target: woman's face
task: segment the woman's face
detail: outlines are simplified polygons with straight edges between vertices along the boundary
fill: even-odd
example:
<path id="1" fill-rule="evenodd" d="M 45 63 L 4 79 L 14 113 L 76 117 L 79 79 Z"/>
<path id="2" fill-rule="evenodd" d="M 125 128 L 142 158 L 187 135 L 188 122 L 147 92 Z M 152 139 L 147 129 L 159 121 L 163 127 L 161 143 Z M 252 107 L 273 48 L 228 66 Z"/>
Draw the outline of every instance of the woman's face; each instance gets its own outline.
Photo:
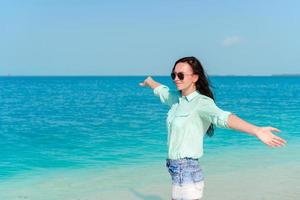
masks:
<path id="1" fill-rule="evenodd" d="M 180 90 L 187 90 L 191 88 L 191 87 L 195 87 L 194 86 L 193 82 L 194 83 L 197 81 L 198 77 L 198 76 L 193 74 L 193 71 L 191 67 L 188 63 L 180 62 L 181 63 L 177 63 L 175 67 L 173 72 L 176 74 L 177 74 L 180 72 L 184 74 L 184 79 L 182 80 L 179 79 L 178 75 L 176 75 L 174 80 L 173 80 L 176 85 L 177 89 Z"/>

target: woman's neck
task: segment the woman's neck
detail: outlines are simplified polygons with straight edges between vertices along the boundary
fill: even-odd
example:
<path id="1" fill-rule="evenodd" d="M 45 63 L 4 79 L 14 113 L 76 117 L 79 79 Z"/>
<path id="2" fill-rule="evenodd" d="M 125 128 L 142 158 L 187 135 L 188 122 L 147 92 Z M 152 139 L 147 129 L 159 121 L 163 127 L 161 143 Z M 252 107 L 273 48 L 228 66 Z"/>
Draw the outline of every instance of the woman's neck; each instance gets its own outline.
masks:
<path id="1" fill-rule="evenodd" d="M 187 88 L 186 89 L 181 91 L 182 96 L 186 96 L 194 92 L 195 90 L 196 92 L 196 87 L 192 85 L 191 87 Z"/>

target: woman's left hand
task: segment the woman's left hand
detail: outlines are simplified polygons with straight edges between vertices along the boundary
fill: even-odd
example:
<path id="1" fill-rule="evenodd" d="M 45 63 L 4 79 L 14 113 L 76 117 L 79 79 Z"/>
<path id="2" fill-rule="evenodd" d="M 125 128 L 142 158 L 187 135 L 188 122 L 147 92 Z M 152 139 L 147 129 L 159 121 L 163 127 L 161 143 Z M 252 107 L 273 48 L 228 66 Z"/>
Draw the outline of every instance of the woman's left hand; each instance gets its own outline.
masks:
<path id="1" fill-rule="evenodd" d="M 280 132 L 280 130 L 276 128 L 272 127 L 258 127 L 258 128 L 255 134 L 257 138 L 261 140 L 262 142 L 271 147 L 279 147 L 284 146 L 287 142 L 283 139 L 273 134 L 272 131 L 276 132 Z"/>

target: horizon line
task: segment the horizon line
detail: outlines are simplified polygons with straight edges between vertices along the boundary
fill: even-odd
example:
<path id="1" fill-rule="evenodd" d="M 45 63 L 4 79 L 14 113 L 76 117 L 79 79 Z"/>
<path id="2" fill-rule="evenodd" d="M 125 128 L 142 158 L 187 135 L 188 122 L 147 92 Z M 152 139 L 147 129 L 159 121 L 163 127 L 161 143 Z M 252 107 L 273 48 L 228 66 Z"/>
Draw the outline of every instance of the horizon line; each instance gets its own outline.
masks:
<path id="1" fill-rule="evenodd" d="M 108 75 L 110 74 L 102 75 L 90 75 L 86 74 L 82 75 L 65 75 L 61 74 L 57 75 L 14 75 L 10 74 L 2 75 L 0 73 L 0 77 L 134 77 L 149 76 L 153 76 L 166 77 L 171 75 L 160 75 L 162 74 L 154 75 L 145 74 L 137 75 Z M 207 74 L 207 76 L 300 76 L 300 73 L 294 73 L 292 74 L 289 73 L 285 74 L 245 74 Z"/>

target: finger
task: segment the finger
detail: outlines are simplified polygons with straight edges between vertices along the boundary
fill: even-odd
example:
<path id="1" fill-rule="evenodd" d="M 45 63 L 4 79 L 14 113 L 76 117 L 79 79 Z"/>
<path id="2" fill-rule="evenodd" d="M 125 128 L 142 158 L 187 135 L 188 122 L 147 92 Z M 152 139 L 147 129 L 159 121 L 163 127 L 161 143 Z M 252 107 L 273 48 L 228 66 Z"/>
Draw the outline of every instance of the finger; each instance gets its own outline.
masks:
<path id="1" fill-rule="evenodd" d="M 282 131 L 278 129 L 273 127 L 270 127 L 271 131 L 277 132 L 281 132 Z"/>
<path id="2" fill-rule="evenodd" d="M 269 143 L 266 143 L 269 147 L 273 147 L 273 144 L 271 142 L 267 142 Z"/>
<path id="3" fill-rule="evenodd" d="M 282 142 L 279 142 L 275 140 L 273 140 L 272 143 L 275 147 L 280 147 L 284 145 Z"/>
<path id="4" fill-rule="evenodd" d="M 269 147 L 273 148 L 278 147 L 278 144 L 275 143 L 271 141 L 267 143 Z"/>
<path id="5" fill-rule="evenodd" d="M 281 143 L 277 141 L 274 141 L 271 139 L 267 141 L 266 144 L 271 147 L 276 147 L 280 145 Z"/>
<path id="6" fill-rule="evenodd" d="M 279 137 L 275 136 L 274 137 L 273 139 L 280 142 L 285 143 L 287 143 L 287 141 Z"/>

